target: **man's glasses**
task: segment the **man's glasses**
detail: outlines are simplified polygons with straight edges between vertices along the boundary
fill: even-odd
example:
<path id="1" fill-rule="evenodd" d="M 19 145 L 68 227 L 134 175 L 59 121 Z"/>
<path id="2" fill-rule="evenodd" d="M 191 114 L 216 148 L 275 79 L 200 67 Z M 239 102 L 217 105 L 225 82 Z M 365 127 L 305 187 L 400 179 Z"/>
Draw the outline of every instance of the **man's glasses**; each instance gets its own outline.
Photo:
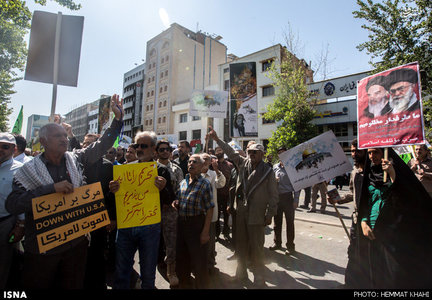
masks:
<path id="1" fill-rule="evenodd" d="M 260 150 L 248 150 L 247 153 L 250 154 L 258 154 L 256 153 Z"/>
<path id="2" fill-rule="evenodd" d="M 148 144 L 135 144 L 132 146 L 136 149 L 140 148 L 139 147 L 143 149 L 146 149 L 150 147 Z"/>
<path id="3" fill-rule="evenodd" d="M 171 149 L 169 148 L 158 148 L 158 152 L 161 153 L 166 151 L 167 152 L 171 152 Z"/>
<path id="4" fill-rule="evenodd" d="M 9 150 L 12 146 L 13 145 L 4 144 L 0 146 L 1 148 L 1 149 L 5 150 Z"/>

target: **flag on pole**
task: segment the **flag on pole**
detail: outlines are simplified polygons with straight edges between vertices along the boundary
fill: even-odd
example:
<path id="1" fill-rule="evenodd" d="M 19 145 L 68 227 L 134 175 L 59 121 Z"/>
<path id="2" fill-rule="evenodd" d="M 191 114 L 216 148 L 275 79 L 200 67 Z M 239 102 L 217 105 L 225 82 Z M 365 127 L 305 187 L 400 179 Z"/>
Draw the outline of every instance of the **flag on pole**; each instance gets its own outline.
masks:
<path id="1" fill-rule="evenodd" d="M 21 106 L 21 108 L 15 123 L 13 128 L 12 133 L 21 134 L 22 125 L 23 121 L 23 106 Z"/>

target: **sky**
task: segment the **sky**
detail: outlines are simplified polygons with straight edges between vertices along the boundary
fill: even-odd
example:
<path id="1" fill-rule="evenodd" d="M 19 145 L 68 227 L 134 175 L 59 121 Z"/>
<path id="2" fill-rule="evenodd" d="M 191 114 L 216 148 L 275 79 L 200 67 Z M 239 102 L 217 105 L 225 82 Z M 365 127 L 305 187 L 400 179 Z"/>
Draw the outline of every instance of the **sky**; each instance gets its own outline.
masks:
<path id="1" fill-rule="evenodd" d="M 333 78 L 371 70 L 367 53 L 359 51 L 356 46 L 368 40 L 368 32 L 360 27 L 365 21 L 354 18 L 352 12 L 358 9 L 356 1 L 352 0 L 237 0 L 233 1 L 223 0 L 160 0 L 156 1 L 142 0 L 75 0 L 83 6 L 79 11 L 71 11 L 57 4 L 53 1 L 48 1 L 46 6 L 35 4 L 33 0 L 28 0 L 27 4 L 32 13 L 36 10 L 73 15 L 84 16 L 84 25 L 78 81 L 77 87 L 58 86 L 56 112 L 62 115 L 79 106 L 99 99 L 100 95 L 122 94 L 123 75 L 145 60 L 147 41 L 164 31 L 174 22 L 193 31 L 197 30 L 222 36 L 221 42 L 227 46 L 227 52 L 241 57 L 279 43 L 285 45 L 284 34 L 289 33 L 289 27 L 299 42 L 297 57 L 305 59 L 315 69 L 321 53 L 328 48 L 328 57 L 327 78 Z M 14 111 L 9 117 L 9 127 L 12 128 L 22 104 L 24 115 L 22 134 L 25 135 L 28 117 L 33 114 L 49 115 L 51 110 L 52 85 L 22 79 L 16 82 L 10 105 Z M 27 45 L 30 38 L 29 33 L 26 37 Z M 323 79 L 316 75 L 315 81 Z M 20 77 L 24 77 L 24 72 L 19 72 Z"/>

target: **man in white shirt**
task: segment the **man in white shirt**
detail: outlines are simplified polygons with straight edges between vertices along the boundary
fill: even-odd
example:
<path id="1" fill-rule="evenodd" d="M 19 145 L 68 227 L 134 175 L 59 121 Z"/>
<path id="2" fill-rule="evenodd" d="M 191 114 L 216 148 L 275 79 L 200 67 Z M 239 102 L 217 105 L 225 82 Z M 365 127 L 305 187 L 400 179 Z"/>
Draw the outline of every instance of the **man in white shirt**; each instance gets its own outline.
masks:
<path id="1" fill-rule="evenodd" d="M 15 140 L 16 140 L 16 144 L 15 151 L 13 155 L 14 160 L 15 160 L 24 164 L 25 163 L 28 161 L 30 161 L 32 158 L 28 156 L 24 153 L 26 148 L 26 141 L 24 137 L 22 135 L 14 134 Z"/>
<path id="2" fill-rule="evenodd" d="M 212 187 L 213 193 L 213 201 L 215 205 L 214 212 L 217 212 L 218 207 L 217 200 L 217 188 L 225 187 L 226 179 L 222 172 L 218 170 L 218 166 L 216 161 L 213 162 L 211 156 L 205 153 L 200 156 L 204 161 L 203 167 L 201 171 L 203 177 L 209 181 Z M 210 275 L 216 272 L 217 270 L 215 267 L 216 262 L 215 259 L 216 254 L 215 249 L 215 242 L 216 222 L 218 217 L 218 213 L 213 213 L 213 216 L 211 222 L 209 234 L 210 236 L 208 251 L 208 257 L 207 261 Z M 209 169 L 210 165 L 212 165 L 214 170 Z"/>
<path id="3" fill-rule="evenodd" d="M 0 289 L 5 289 L 9 275 L 13 253 L 13 243 L 18 242 L 24 235 L 24 226 L 23 221 L 18 220 L 17 216 L 8 212 L 5 208 L 5 202 L 7 197 L 12 190 L 12 181 L 15 173 L 22 165 L 21 163 L 14 160 L 13 156 L 16 143 L 14 136 L 8 133 L 0 133 Z M 18 216 L 23 219 L 23 215 Z"/>

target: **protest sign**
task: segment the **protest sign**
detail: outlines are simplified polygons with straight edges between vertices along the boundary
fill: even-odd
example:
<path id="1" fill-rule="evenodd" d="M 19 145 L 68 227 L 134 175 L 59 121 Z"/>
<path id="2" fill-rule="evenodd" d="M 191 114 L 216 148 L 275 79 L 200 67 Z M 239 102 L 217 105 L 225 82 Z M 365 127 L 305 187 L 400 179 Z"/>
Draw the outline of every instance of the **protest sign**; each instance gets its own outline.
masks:
<path id="1" fill-rule="evenodd" d="M 155 184 L 155 179 L 158 175 L 156 162 L 145 162 L 114 166 L 113 171 L 113 178 L 120 183 L 120 189 L 115 193 L 116 201 L 117 223 L 117 228 L 128 228 L 159 223 L 161 220 L 161 215 L 159 191 Z"/>
<path id="2" fill-rule="evenodd" d="M 399 145 L 405 145 L 422 144 L 425 142 L 423 122 L 423 113 L 421 95 L 421 89 L 419 71 L 419 67 L 417 63 L 409 64 L 390 69 L 365 78 L 359 81 L 357 91 L 358 145 L 359 149 L 385 147 L 389 147 Z"/>
<path id="3" fill-rule="evenodd" d="M 100 182 L 96 183 L 75 188 L 73 192 L 68 194 L 60 193 L 55 193 L 35 198 L 32 199 L 32 210 L 35 223 L 37 240 L 40 254 L 104 226 L 108 225 L 110 222 L 103 200 L 104 198 Z"/>
<path id="4" fill-rule="evenodd" d="M 194 90 L 191 96 L 190 107 L 189 112 L 190 116 L 210 117 L 217 118 L 226 118 L 227 112 L 228 91 L 198 90 Z"/>
<path id="5" fill-rule="evenodd" d="M 351 171 L 352 167 L 336 138 L 332 131 L 328 131 L 280 154 L 279 157 L 286 169 L 289 178 L 295 191 L 298 191 L 324 181 L 328 181 L 337 176 Z"/>

